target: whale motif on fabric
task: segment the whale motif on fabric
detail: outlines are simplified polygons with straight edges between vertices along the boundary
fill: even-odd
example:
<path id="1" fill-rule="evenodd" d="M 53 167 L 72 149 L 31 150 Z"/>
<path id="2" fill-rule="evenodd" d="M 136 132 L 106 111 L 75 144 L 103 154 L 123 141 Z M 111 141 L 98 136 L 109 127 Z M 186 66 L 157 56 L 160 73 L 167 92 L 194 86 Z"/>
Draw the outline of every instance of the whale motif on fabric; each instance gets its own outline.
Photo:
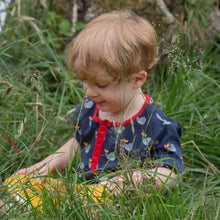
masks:
<path id="1" fill-rule="evenodd" d="M 100 182 L 105 181 L 109 180 L 108 179 L 106 175 L 102 174 L 101 174 L 98 176 L 96 177 L 98 178 Z"/>
<path id="2" fill-rule="evenodd" d="M 120 134 L 123 132 L 124 128 L 125 127 L 119 126 L 121 127 L 116 127 L 116 131 L 119 135 Z"/>
<path id="3" fill-rule="evenodd" d="M 164 123 L 162 124 L 164 125 L 168 125 L 172 122 L 170 122 L 164 119 L 157 113 L 156 114 L 157 118 Z"/>
<path id="4" fill-rule="evenodd" d="M 144 125 L 146 121 L 147 120 L 145 116 L 141 116 L 143 117 L 138 117 L 136 118 L 137 122 L 141 125 Z"/>
<path id="5" fill-rule="evenodd" d="M 91 148 L 91 144 L 90 144 L 86 146 L 85 149 L 85 153 L 88 153 L 89 152 Z"/>
<path id="6" fill-rule="evenodd" d="M 128 152 L 132 151 L 133 147 L 133 143 L 124 143 L 124 147 Z"/>
<path id="7" fill-rule="evenodd" d="M 151 141 L 151 138 L 149 137 L 143 139 L 143 144 L 147 146 L 149 146 Z"/>
<path id="8" fill-rule="evenodd" d="M 92 108 L 94 104 L 94 102 L 89 100 L 90 99 L 86 99 L 84 103 L 84 107 L 88 109 L 88 108 Z"/>
<path id="9" fill-rule="evenodd" d="M 116 157 L 115 153 L 113 152 L 109 152 L 111 153 L 106 154 L 106 158 L 111 161 L 115 161 Z"/>
<path id="10" fill-rule="evenodd" d="M 175 152 L 176 150 L 176 146 L 175 148 L 174 144 L 169 144 L 169 143 L 165 145 L 164 144 L 164 148 L 168 150 L 168 151 Z"/>
<path id="11" fill-rule="evenodd" d="M 93 119 L 90 115 L 89 117 L 89 125 L 91 128 Z"/>

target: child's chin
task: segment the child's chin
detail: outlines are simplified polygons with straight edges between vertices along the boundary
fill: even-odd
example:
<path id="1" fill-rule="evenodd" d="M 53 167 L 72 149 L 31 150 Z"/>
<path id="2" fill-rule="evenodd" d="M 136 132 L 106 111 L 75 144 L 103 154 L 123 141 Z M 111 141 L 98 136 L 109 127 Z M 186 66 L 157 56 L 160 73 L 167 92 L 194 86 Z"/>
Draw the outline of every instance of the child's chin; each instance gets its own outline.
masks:
<path id="1" fill-rule="evenodd" d="M 106 103 L 102 102 L 97 104 L 98 109 L 104 112 L 108 112 L 109 109 L 108 108 L 105 104 Z"/>
<path id="2" fill-rule="evenodd" d="M 103 112 L 109 112 L 109 109 L 106 108 L 101 106 L 98 106 L 98 109 Z"/>

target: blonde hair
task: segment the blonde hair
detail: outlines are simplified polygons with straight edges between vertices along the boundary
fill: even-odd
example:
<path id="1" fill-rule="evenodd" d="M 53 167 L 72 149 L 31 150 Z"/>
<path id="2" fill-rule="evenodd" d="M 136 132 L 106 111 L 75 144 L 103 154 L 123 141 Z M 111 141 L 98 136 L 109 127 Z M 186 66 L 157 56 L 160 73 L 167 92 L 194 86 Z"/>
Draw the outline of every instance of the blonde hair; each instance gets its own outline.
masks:
<path id="1" fill-rule="evenodd" d="M 88 74 L 96 74 L 90 72 L 90 68 L 97 65 L 105 70 L 116 80 L 120 81 L 125 77 L 129 78 L 133 74 L 143 70 L 150 70 L 157 62 L 158 58 L 156 57 L 157 43 L 157 35 L 152 25 L 146 20 L 130 11 L 115 11 L 103 14 L 95 18 L 85 26 L 85 27 L 73 41 L 68 45 L 66 50 L 67 60 L 67 65 L 69 70 L 76 73 L 77 77 L 83 80 L 89 78 Z"/>

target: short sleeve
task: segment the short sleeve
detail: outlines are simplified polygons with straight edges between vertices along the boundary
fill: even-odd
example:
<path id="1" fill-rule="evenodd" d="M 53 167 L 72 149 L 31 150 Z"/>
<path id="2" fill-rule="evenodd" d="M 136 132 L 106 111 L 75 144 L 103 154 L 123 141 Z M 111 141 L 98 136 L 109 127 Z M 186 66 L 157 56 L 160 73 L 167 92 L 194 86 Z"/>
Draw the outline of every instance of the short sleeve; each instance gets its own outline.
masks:
<path id="1" fill-rule="evenodd" d="M 86 96 L 82 103 L 79 105 L 78 105 L 73 114 L 73 124 L 75 131 L 75 138 L 78 142 L 79 143 L 83 140 L 84 140 L 83 138 L 87 136 L 87 138 L 90 132 L 91 134 L 92 130 L 92 123 L 91 119 L 94 113 L 95 109 L 95 105 L 93 101 L 87 96 Z"/>
<path id="2" fill-rule="evenodd" d="M 79 127 L 80 129 L 80 118 L 82 111 L 82 103 L 79 105 L 78 105 L 73 114 L 73 123 L 74 129 L 76 133 L 74 134 L 76 134 L 75 137 L 78 142 L 80 141 L 81 137 L 79 130 L 80 131 Z"/>
<path id="3" fill-rule="evenodd" d="M 163 112 L 157 107 L 153 110 L 152 116 L 150 122 L 150 129 L 153 136 L 154 143 L 152 145 L 151 152 L 150 150 L 152 159 L 156 159 L 158 162 L 160 167 L 161 166 L 168 167 L 172 169 L 173 168 L 178 172 L 182 172 L 184 171 L 184 167 L 181 149 L 180 136 L 181 138 L 181 128 L 178 122 L 165 116 Z"/>

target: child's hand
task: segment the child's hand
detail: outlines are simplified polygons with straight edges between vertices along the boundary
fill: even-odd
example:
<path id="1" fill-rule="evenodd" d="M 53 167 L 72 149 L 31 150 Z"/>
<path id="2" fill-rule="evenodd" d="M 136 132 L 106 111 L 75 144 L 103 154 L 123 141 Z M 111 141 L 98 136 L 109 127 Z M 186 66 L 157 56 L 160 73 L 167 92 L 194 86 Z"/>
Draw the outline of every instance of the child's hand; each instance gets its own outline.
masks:
<path id="1" fill-rule="evenodd" d="M 32 175 L 38 177 L 39 177 L 38 179 L 37 177 L 36 182 L 40 184 L 43 182 L 44 178 L 43 175 L 44 176 L 48 175 L 49 171 L 48 173 L 48 166 L 47 164 L 43 166 L 39 166 L 39 164 L 35 164 L 37 165 L 32 165 L 31 167 L 20 169 L 22 170 L 19 170 L 12 175 L 12 177 L 20 175 Z M 42 177 L 41 177 L 39 176 L 43 176 Z"/>
<path id="2" fill-rule="evenodd" d="M 105 185 L 107 189 L 108 192 L 115 195 L 120 194 L 121 190 L 122 192 L 123 186 L 123 181 L 124 181 L 122 177 L 118 176 L 117 176 L 113 178 L 108 181 L 104 181 L 99 184 L 104 185 Z"/>
<path id="3" fill-rule="evenodd" d="M 44 177 L 48 175 L 49 173 L 53 173 L 57 171 L 58 170 L 63 170 L 69 165 L 70 159 L 70 155 L 72 155 L 72 160 L 76 152 L 80 153 L 79 152 L 78 148 L 79 144 L 78 143 L 75 139 L 72 138 L 69 140 L 53 154 L 50 155 L 41 161 L 27 168 L 21 169 L 14 173 L 12 177 L 14 176 L 21 175 L 27 175 L 29 174 L 34 176 L 37 178 L 37 182 L 40 184 L 44 181 Z"/>

